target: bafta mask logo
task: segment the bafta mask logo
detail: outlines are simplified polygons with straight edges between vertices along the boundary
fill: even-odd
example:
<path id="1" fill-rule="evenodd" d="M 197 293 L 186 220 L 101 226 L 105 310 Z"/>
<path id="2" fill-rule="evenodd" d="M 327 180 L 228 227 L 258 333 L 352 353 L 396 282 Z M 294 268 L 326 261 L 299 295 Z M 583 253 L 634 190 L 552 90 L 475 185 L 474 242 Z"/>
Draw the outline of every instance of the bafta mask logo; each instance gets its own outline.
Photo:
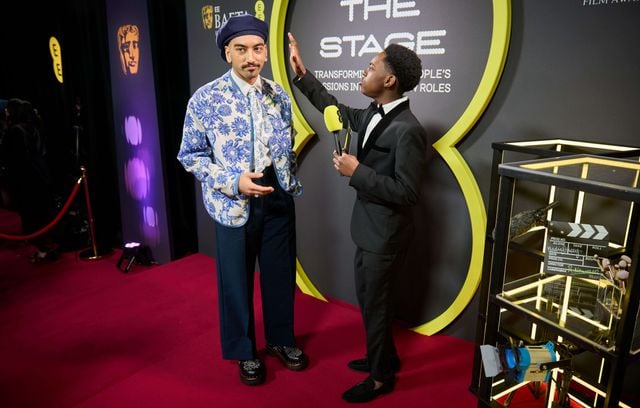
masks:
<path id="1" fill-rule="evenodd" d="M 137 75 L 139 64 L 139 30 L 137 26 L 129 24 L 129 25 L 119 26 L 117 35 L 120 52 L 120 56 L 123 73 L 126 75 Z"/>
<path id="2" fill-rule="evenodd" d="M 213 6 L 211 5 L 206 5 L 202 7 L 202 20 L 204 28 L 209 30 L 212 29 L 213 25 Z"/>

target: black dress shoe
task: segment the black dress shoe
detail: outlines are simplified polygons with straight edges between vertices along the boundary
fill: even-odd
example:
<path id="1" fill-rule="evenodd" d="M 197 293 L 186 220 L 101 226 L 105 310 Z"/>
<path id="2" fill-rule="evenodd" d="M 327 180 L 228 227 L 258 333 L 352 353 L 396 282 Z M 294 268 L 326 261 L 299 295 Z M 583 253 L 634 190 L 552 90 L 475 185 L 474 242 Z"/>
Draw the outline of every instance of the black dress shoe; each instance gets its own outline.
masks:
<path id="1" fill-rule="evenodd" d="M 352 369 L 356 371 L 362 372 L 366 372 L 366 373 L 370 372 L 370 368 L 368 358 L 365 358 L 353 360 L 348 363 L 347 366 Z M 400 370 L 400 359 L 394 359 L 392 363 L 392 371 L 395 373 Z"/>
<path id="2" fill-rule="evenodd" d="M 362 359 L 358 359 L 350 361 L 347 365 L 350 368 L 356 371 L 363 372 L 368 372 L 371 370 L 370 369 L 367 357 Z"/>
<path id="3" fill-rule="evenodd" d="M 239 370 L 240 378 L 243 383 L 247 385 L 258 385 L 263 383 L 265 378 L 265 372 L 264 365 L 260 359 L 255 359 L 251 360 L 242 360 L 238 362 L 239 366 Z"/>
<path id="4" fill-rule="evenodd" d="M 367 377 L 366 379 L 343 393 L 342 397 L 346 402 L 353 403 L 361 403 L 370 401 L 381 395 L 389 393 L 394 390 L 395 378 L 390 379 L 382 384 L 379 388 L 375 389 L 375 383 L 372 377 Z"/>
<path id="5" fill-rule="evenodd" d="M 277 357 L 285 367 L 291 370 L 298 371 L 302 370 L 308 366 L 308 358 L 299 347 L 279 346 L 267 344 L 266 350 L 269 355 Z"/>

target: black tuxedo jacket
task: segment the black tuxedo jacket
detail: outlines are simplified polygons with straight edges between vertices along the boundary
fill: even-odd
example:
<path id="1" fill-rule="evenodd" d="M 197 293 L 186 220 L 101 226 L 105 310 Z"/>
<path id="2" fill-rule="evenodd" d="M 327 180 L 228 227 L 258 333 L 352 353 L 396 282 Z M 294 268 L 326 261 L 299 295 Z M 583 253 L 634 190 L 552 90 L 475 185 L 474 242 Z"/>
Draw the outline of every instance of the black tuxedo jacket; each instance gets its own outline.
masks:
<path id="1" fill-rule="evenodd" d="M 351 236 L 357 246 L 367 251 L 384 254 L 396 252 L 400 246 L 404 245 L 412 232 L 411 207 L 418 201 L 427 159 L 427 138 L 425 130 L 410 110 L 408 101 L 402 103 L 386 114 L 370 134 L 364 147 L 362 143 L 367 126 L 377 109 L 373 103 L 365 109 L 355 109 L 338 103 L 335 97 L 329 94 L 319 81 L 308 70 L 304 77 L 294 79 L 294 85 L 301 90 L 315 107 L 322 112 L 327 105 L 336 105 L 340 109 L 345 127 L 348 123 L 358 134 L 357 158 L 360 163 L 351 177 L 349 183 L 357 192 L 357 199 L 354 205 L 351 221 Z"/>

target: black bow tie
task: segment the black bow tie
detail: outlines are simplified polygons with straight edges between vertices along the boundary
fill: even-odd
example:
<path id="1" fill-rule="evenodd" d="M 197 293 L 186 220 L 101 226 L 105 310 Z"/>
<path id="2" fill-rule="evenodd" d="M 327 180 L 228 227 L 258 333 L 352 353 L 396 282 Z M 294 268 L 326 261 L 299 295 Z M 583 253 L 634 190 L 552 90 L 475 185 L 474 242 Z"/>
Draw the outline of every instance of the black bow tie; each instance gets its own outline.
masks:
<path id="1" fill-rule="evenodd" d="M 383 117 L 385 116 L 385 112 L 382 105 L 377 105 L 377 107 L 376 108 L 378 113 Z"/>

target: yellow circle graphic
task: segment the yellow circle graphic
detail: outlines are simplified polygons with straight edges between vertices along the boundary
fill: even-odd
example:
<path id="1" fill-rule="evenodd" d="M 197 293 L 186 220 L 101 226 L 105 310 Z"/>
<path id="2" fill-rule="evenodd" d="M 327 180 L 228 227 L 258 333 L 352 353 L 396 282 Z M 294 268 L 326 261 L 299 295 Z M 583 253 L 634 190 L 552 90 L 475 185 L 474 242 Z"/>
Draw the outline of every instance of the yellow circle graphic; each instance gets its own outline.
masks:
<path id="1" fill-rule="evenodd" d="M 480 189 L 470 168 L 456 146 L 479 119 L 495 92 L 503 70 L 508 50 L 511 22 L 511 4 L 509 0 L 492 0 L 493 25 L 490 48 L 487 62 L 477 89 L 469 104 L 460 117 L 454 124 L 433 146 L 450 168 L 459 184 L 467 206 L 472 234 L 471 256 L 467 276 L 457 296 L 446 310 L 433 319 L 413 328 L 416 332 L 426 335 L 435 334 L 447 326 L 461 314 L 472 299 L 479 285 L 481 278 L 484 246 L 486 233 L 486 212 Z M 270 44 L 271 66 L 274 78 L 289 94 L 293 94 L 287 75 L 286 64 L 287 58 L 284 50 L 285 20 L 289 0 L 275 0 L 271 16 Z M 297 132 L 294 148 L 299 153 L 314 133 L 302 114 L 294 99 L 293 102 L 294 125 Z M 304 293 L 326 301 L 304 272 L 302 265 L 297 262 L 297 284 Z"/>

